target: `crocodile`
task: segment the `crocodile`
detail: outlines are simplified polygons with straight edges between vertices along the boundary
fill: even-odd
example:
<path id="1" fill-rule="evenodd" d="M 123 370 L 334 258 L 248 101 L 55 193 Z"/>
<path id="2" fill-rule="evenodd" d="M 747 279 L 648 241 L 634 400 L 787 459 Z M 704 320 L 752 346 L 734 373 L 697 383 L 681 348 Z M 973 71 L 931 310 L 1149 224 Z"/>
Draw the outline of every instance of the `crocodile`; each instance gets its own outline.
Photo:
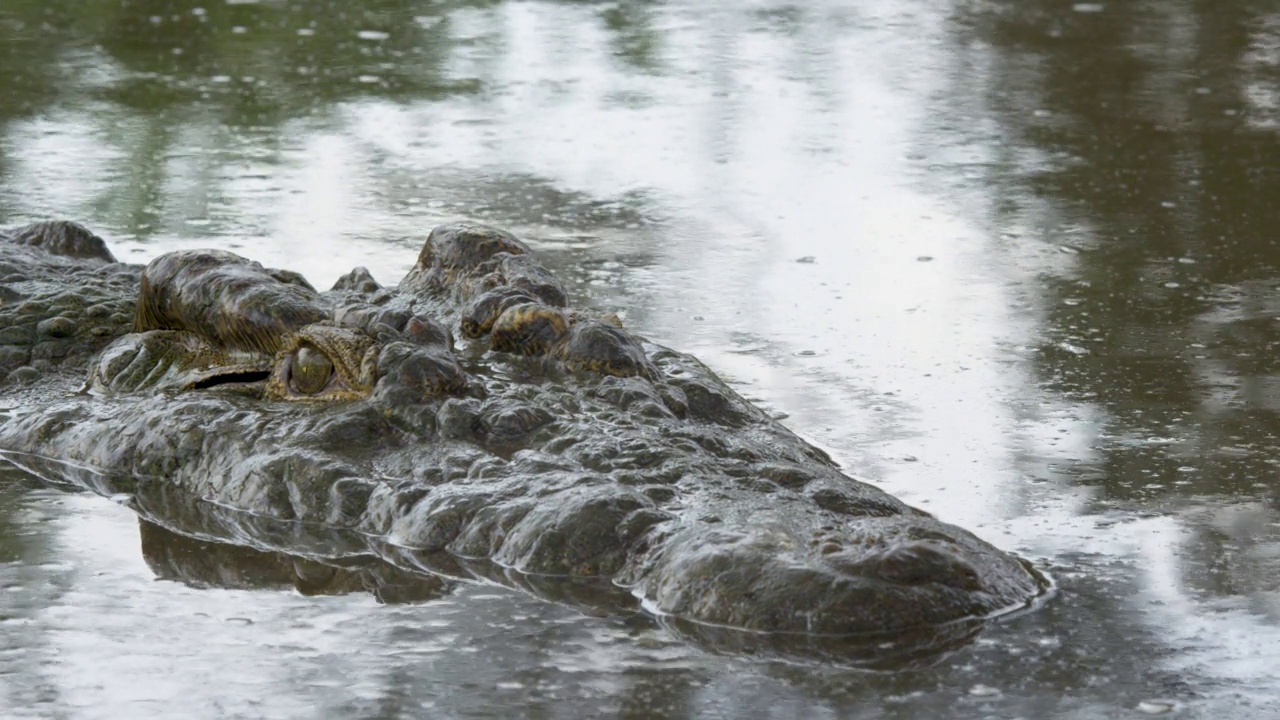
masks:
<path id="1" fill-rule="evenodd" d="M 0 389 L 8 408 L 0 426 L 0 458 L 29 473 L 124 499 L 150 525 L 182 537 L 342 567 L 358 560 L 382 567 L 410 599 L 448 592 L 452 583 L 481 579 L 596 611 L 645 615 L 708 649 L 878 664 L 932 657 L 966 642 L 995 617 L 1035 605 L 1052 591 L 1051 580 L 1029 563 L 845 473 L 822 451 L 743 398 L 700 361 L 632 334 L 616 316 L 571 305 L 565 287 L 518 237 L 498 228 L 461 221 L 431 229 L 411 270 L 395 287 L 384 287 L 358 267 L 320 293 L 301 276 L 219 250 L 182 250 L 161 255 L 144 267 L 116 261 L 104 240 L 77 223 L 49 220 L 0 235 Z"/>

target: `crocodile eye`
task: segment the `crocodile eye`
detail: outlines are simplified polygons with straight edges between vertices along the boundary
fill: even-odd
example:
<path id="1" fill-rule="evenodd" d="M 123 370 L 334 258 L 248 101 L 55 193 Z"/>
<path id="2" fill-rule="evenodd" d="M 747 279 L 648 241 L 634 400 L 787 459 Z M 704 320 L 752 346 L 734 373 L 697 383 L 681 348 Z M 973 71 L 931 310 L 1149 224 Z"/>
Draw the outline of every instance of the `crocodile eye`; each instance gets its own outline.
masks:
<path id="1" fill-rule="evenodd" d="M 324 390 L 328 385 L 334 371 L 334 367 L 331 361 L 322 353 L 308 346 L 302 346 L 295 355 L 292 362 L 290 379 L 294 390 L 305 395 L 314 395 Z"/>

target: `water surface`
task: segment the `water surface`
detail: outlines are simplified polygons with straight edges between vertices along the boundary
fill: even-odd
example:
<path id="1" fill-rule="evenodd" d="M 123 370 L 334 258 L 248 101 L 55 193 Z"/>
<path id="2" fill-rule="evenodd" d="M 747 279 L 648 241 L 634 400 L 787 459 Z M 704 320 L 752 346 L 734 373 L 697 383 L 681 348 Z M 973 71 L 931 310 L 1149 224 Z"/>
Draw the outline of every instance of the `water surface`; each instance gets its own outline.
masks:
<path id="1" fill-rule="evenodd" d="M 0 478 L 0 699 L 14 718 L 272 717 L 990 718 L 1266 717 L 1280 713 L 1280 519 L 1274 487 L 1280 442 L 1280 248 L 1280 15 L 1256 3 L 875 2 L 519 2 L 159 0 L 8 0 L 0 10 L 0 225 L 67 216 L 95 228 L 121 258 L 139 263 L 174 248 L 216 246 L 301 272 L 320 287 L 360 264 L 386 285 L 406 272 L 431 226 L 460 217 L 499 224 L 525 237 L 569 284 L 575 301 L 618 313 L 635 332 L 698 356 L 857 475 L 1050 570 L 1062 590 L 1044 609 L 1000 623 L 927 670 L 883 674 L 707 655 L 636 619 L 593 617 L 497 588 L 474 585 L 430 602 L 381 605 L 373 593 L 304 595 L 291 560 L 172 548 L 110 499 L 53 488 L 12 472 Z"/>

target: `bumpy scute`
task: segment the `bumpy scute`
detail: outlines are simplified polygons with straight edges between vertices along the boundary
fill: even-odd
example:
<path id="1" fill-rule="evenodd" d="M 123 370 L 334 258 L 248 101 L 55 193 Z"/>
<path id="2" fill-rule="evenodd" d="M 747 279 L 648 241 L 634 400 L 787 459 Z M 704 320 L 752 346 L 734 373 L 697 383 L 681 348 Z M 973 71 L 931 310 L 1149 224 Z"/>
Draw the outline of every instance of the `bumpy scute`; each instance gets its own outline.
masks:
<path id="1" fill-rule="evenodd" d="M 400 394 L 401 399 L 419 402 L 441 396 L 463 394 L 468 388 L 470 380 L 451 351 L 441 346 L 422 346 L 406 342 L 393 342 L 382 347 L 378 361 L 380 372 L 380 384 Z"/>
<path id="2" fill-rule="evenodd" d="M 519 255 L 530 253 L 528 247 L 510 233 L 486 225 L 470 223 L 457 223 L 437 227 L 430 233 L 417 261 L 417 266 L 423 269 L 439 267 L 449 271 L 471 271 L 500 253 Z"/>
<path id="3" fill-rule="evenodd" d="M 493 324 L 489 336 L 491 349 L 498 351 L 530 356 L 547 354 L 569 330 L 568 321 L 563 311 L 536 303 L 527 303 L 511 307 L 504 311 Z"/>
<path id="4" fill-rule="evenodd" d="M 401 282 L 398 289 L 403 293 L 443 298 L 451 303 L 468 303 L 494 291 L 513 289 L 523 292 L 532 299 L 553 307 L 567 307 L 567 295 L 562 285 L 532 254 L 527 246 L 508 232 L 488 226 L 471 223 L 456 223 L 435 228 L 424 244 L 415 266 Z M 487 310 L 476 314 L 463 312 L 463 318 L 471 316 L 462 329 L 463 334 L 482 334 L 477 326 L 496 317 Z"/>
<path id="5" fill-rule="evenodd" d="M 432 318 L 419 315 L 410 318 L 405 324 L 402 334 L 405 338 L 417 344 L 438 347 L 452 352 L 454 348 L 453 336 L 443 324 Z"/>
<path id="6" fill-rule="evenodd" d="M 494 264 L 498 270 L 498 275 L 510 286 L 523 291 L 545 304 L 556 308 L 568 308 L 568 296 L 559 280 L 537 261 L 537 257 L 530 255 L 502 255 L 497 257 Z"/>
<path id="7" fill-rule="evenodd" d="M 576 324 L 557 346 L 554 355 L 569 369 L 622 377 L 651 375 L 655 370 L 646 357 L 643 348 L 637 339 L 621 328 L 598 321 L 589 321 Z"/>
<path id="8" fill-rule="evenodd" d="M 51 253 L 72 258 L 95 260 L 112 263 L 117 261 L 107 247 L 105 241 L 80 224 L 67 221 L 47 221 L 26 226 L 15 231 L 10 237 L 10 241 L 19 244 L 43 248 Z"/>
<path id="9" fill-rule="evenodd" d="M 91 356 L 117 336 L 128 330 L 140 268 L 114 261 L 103 240 L 75 223 L 59 221 L 33 224 L 7 232 L 0 231 L 0 335 L 0 386 L 21 387 L 61 372 L 82 372 Z"/>
<path id="10" fill-rule="evenodd" d="M 463 337 L 476 339 L 490 332 L 496 320 L 508 309 L 518 305 L 537 303 L 535 298 L 521 288 L 502 285 L 486 292 L 473 300 L 463 309 L 460 319 L 460 330 Z"/>
<path id="11" fill-rule="evenodd" d="M 337 280 L 332 289 L 339 292 L 351 292 L 363 295 L 371 295 L 382 288 L 366 267 L 361 266 L 355 268 L 351 271 Z"/>

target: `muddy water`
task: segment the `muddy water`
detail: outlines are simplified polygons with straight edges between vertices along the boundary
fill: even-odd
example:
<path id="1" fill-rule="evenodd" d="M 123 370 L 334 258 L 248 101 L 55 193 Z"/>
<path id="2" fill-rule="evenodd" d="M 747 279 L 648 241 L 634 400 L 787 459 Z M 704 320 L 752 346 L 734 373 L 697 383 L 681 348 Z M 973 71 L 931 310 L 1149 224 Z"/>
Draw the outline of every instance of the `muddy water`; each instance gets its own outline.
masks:
<path id="1" fill-rule="evenodd" d="M 961 718 L 1280 717 L 1280 521 L 1275 496 L 1280 403 L 1280 18 L 1246 2 L 664 2 L 630 3 L 176 0 L 9 0 L 0 7 L 0 224 L 66 216 L 90 225 L 130 262 L 182 247 L 225 247 L 327 284 L 356 264 L 391 284 L 410 266 L 427 228 L 450 218 L 486 220 L 521 233 L 570 284 L 577 301 L 618 312 L 636 332 L 697 355 L 857 474 L 1050 570 L 1062 590 L 1044 609 L 1004 621 L 927 670 L 881 674 L 706 655 L 635 619 L 590 617 L 506 590 L 476 585 L 426 603 L 382 604 L 368 593 L 308 596 L 277 557 L 223 555 L 159 536 L 110 499 L 53 488 L 12 472 L 0 477 L 0 705 L 6 718 L 310 717 Z"/>

